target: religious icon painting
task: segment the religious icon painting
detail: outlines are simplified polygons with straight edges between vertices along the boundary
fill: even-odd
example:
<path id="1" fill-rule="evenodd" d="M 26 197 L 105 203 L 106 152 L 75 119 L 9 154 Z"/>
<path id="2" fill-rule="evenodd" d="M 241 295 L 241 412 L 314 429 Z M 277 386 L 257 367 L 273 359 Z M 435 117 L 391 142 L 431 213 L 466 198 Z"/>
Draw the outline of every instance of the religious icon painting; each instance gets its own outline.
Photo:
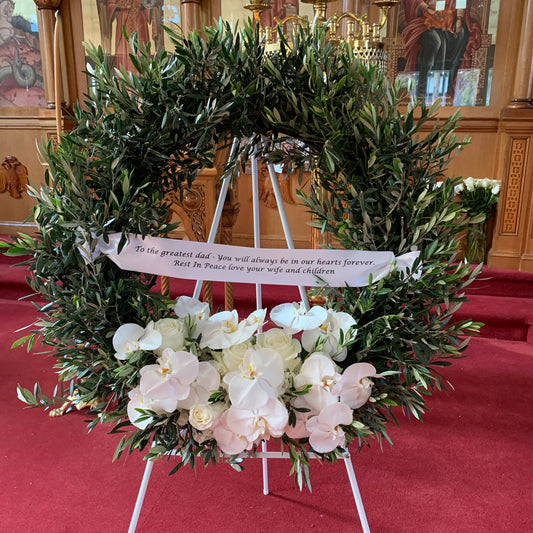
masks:
<path id="1" fill-rule="evenodd" d="M 153 50 L 171 47 L 169 41 L 161 25 L 171 26 L 180 22 L 180 5 L 179 0 L 170 1 L 160 0 L 82 0 L 82 6 L 84 33 L 84 41 L 97 45 L 101 45 L 112 67 L 118 68 L 122 67 L 130 71 L 134 68 L 129 57 L 130 49 L 125 34 L 129 36 L 136 32 L 139 42 L 145 44 L 151 41 Z"/>
<path id="2" fill-rule="evenodd" d="M 33 0 L 0 0 L 0 107 L 37 107 L 45 105 L 42 67 L 37 24 L 36 7 Z"/>
<path id="3" fill-rule="evenodd" d="M 489 76 L 493 66 L 494 50 L 496 43 L 496 30 L 500 0 L 401 0 L 396 18 L 397 31 L 392 47 L 395 53 L 391 54 L 395 63 L 388 70 L 395 75 L 417 73 L 415 92 L 417 97 L 431 103 L 440 97 L 443 105 L 468 106 L 474 105 L 481 106 L 488 105 L 490 94 Z"/>

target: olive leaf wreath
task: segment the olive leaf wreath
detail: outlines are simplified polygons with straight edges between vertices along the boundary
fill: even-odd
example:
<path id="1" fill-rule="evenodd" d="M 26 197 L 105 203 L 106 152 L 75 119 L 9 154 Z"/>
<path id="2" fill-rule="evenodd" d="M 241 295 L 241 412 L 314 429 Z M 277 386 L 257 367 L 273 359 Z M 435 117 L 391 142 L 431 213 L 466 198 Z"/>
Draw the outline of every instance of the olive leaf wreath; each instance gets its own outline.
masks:
<path id="1" fill-rule="evenodd" d="M 212 166 L 216 151 L 229 145 L 234 138 L 246 140 L 225 167 L 225 176 L 236 176 L 251 154 L 285 165 L 288 172 L 309 165 L 315 175 L 310 188 L 299 190 L 299 198 L 312 214 L 312 225 L 328 235 L 333 246 L 361 250 L 390 250 L 397 256 L 412 250 L 421 251 L 417 277 L 397 271 L 365 287 L 321 288 L 320 294 L 332 308 L 352 314 L 357 324 L 357 336 L 350 342 L 344 366 L 366 361 L 388 377 L 375 383 L 372 400 L 354 413 L 354 423 L 345 428 L 348 442 L 368 443 L 371 438 L 388 440 L 387 422 L 396 423 L 399 412 L 421 420 L 428 394 L 447 385 L 439 370 L 461 355 L 479 325 L 471 321 L 453 322 L 453 313 L 465 299 L 461 291 L 479 272 L 456 260 L 458 236 L 468 222 L 453 199 L 456 181 L 445 176 L 445 168 L 453 154 L 465 144 L 453 135 L 459 116 L 437 121 L 437 109 L 410 101 L 401 83 L 389 83 L 378 69 L 362 66 L 349 47 L 330 45 L 324 28 L 297 30 L 290 45 L 281 35 L 279 50 L 266 54 L 259 33 L 249 22 L 240 30 L 220 21 L 217 26 L 185 37 L 168 29 L 175 50 L 152 52 L 131 36 L 131 59 L 137 73 L 110 69 L 102 50 L 89 45 L 91 93 L 74 114 L 74 129 L 62 136 L 59 146 L 42 146 L 48 166 L 44 186 L 30 190 L 36 201 L 34 216 L 39 231 L 35 237 L 21 235 L 5 246 L 9 255 L 29 255 L 30 287 L 45 299 L 35 331 L 17 342 L 31 349 L 37 339 L 50 351 L 59 370 L 60 391 L 48 398 L 37 384 L 33 391 L 19 387 L 19 395 L 28 405 L 51 407 L 77 389 L 79 400 L 90 404 L 89 430 L 100 423 L 111 423 L 113 432 L 125 432 L 114 455 L 149 448 L 148 457 L 168 455 L 180 449 L 181 464 L 217 461 L 216 441 L 195 442 L 193 433 L 177 424 L 178 414 L 158 414 L 146 429 L 132 429 L 126 415 L 128 392 L 139 382 L 139 369 L 153 361 L 153 354 L 141 351 L 125 362 L 113 357 L 112 335 L 124 323 L 144 324 L 167 316 L 172 305 L 168 296 L 154 292 L 155 276 L 120 270 L 103 255 L 86 264 L 78 250 L 79 242 L 87 242 L 94 253 L 99 239 L 122 231 L 124 245 L 127 234 L 166 236 L 174 227 L 167 223 L 167 192 L 191 183 L 202 169 Z M 307 463 L 307 441 L 285 437 L 300 487 Z M 327 461 L 334 461 L 343 450 L 322 454 Z"/>

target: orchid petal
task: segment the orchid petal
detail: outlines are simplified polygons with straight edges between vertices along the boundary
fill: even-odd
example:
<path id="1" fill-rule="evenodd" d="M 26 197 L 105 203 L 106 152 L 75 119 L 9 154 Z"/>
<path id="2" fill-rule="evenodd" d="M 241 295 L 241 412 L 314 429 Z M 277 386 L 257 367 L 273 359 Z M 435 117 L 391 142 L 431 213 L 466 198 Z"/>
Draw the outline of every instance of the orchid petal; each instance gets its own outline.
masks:
<path id="1" fill-rule="evenodd" d="M 281 304 L 273 308 L 270 313 L 270 317 L 275 324 L 286 329 L 288 333 L 293 334 L 303 330 L 313 329 L 319 326 L 327 318 L 327 312 L 324 308 L 317 306 L 313 306 L 308 312 L 302 302 L 298 303 L 294 302 Z"/>
<path id="2" fill-rule="evenodd" d="M 162 338 L 161 333 L 154 328 L 154 323 L 150 322 L 145 330 L 143 334 L 139 339 L 139 345 L 140 349 L 147 350 L 154 350 L 158 348 L 161 344 Z"/>
<path id="3" fill-rule="evenodd" d="M 379 377 L 374 366 L 368 363 L 355 363 L 346 368 L 342 375 L 342 388 L 340 394 L 341 401 L 347 404 L 352 409 L 357 409 L 367 402 L 372 392 L 372 382 L 367 378 L 375 377 Z"/>
<path id="4" fill-rule="evenodd" d="M 209 304 L 187 296 L 180 296 L 177 300 L 174 309 L 175 314 L 180 318 L 187 318 L 187 316 L 191 316 L 200 321 L 209 318 Z"/>
<path id="5" fill-rule="evenodd" d="M 253 409 L 259 408 L 266 404 L 270 396 L 259 380 L 245 378 L 236 376 L 230 381 L 228 389 L 229 397 L 231 402 L 235 407 Z"/>
<path id="6" fill-rule="evenodd" d="M 244 451 L 250 444 L 246 438 L 237 434 L 228 427 L 227 422 L 227 417 L 228 411 L 225 411 L 219 419 L 213 429 L 213 433 L 219 447 L 225 454 L 232 455 L 238 454 Z"/>
<path id="7" fill-rule="evenodd" d="M 119 359 L 124 360 L 129 356 L 131 352 L 139 349 L 138 340 L 144 333 L 144 328 L 138 324 L 128 323 L 120 326 L 116 331 L 113 337 L 113 346 L 116 352 L 115 356 Z"/>
<path id="8" fill-rule="evenodd" d="M 353 419 L 353 415 L 352 411 L 346 404 L 340 403 L 336 403 L 328 406 L 323 409 L 318 416 L 313 417 L 307 422 L 306 426 L 310 433 L 309 442 L 312 448 L 319 453 L 326 453 L 331 451 L 340 446 L 345 446 L 345 435 L 340 425 L 347 425 L 351 423 Z"/>

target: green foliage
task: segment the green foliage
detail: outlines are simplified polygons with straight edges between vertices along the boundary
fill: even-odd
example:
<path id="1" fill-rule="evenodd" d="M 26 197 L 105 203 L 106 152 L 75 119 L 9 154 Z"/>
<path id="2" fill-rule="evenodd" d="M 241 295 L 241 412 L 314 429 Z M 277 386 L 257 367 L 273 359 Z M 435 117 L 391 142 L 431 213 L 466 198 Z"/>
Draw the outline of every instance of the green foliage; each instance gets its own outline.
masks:
<path id="1" fill-rule="evenodd" d="M 167 222 L 167 193 L 191 182 L 200 170 L 212 165 L 216 150 L 230 143 L 232 138 L 247 139 L 225 169 L 230 173 L 253 152 L 273 162 L 284 162 L 289 169 L 311 165 L 314 178 L 309 190 L 298 194 L 313 216 L 313 225 L 329 236 L 331 246 L 363 250 L 389 250 L 398 255 L 417 250 L 421 254 L 411 273 L 393 270 L 389 276 L 366 287 L 323 288 L 318 291 L 332 305 L 354 315 L 358 329 L 343 367 L 362 360 L 373 364 L 386 379 L 379 380 L 370 402 L 356 412 L 353 424 L 344 428 L 349 440 L 364 445 L 370 438 L 387 439 L 386 424 L 396 419 L 398 405 L 409 416 L 420 420 L 425 410 L 425 400 L 434 388 L 445 388 L 446 382 L 436 370 L 461 354 L 480 324 L 452 321 L 453 314 L 464 300 L 463 289 L 478 273 L 455 261 L 458 235 L 468 222 L 453 199 L 455 180 L 446 178 L 445 167 L 462 143 L 453 134 L 458 117 L 436 121 L 436 108 L 415 107 L 399 83 L 390 85 L 378 70 L 360 65 L 349 47 L 335 47 L 326 41 L 324 29 L 298 31 L 291 47 L 282 39 L 279 51 L 266 55 L 257 32 L 249 24 L 240 32 L 223 23 L 186 37 L 169 32 L 176 50 L 154 54 L 130 38 L 135 73 L 108 69 L 102 49 L 88 46 L 93 92 L 74 114 L 75 128 L 63 136 L 57 149 L 50 144 L 41 147 L 48 166 L 45 185 L 32 193 L 37 203 L 33 214 L 39 230 L 35 240 L 21 234 L 6 250 L 11 255 L 28 255 L 32 289 L 48 301 L 40 310 L 43 316 L 29 342 L 39 337 L 56 359 L 61 381 L 76 383 L 81 401 L 92 402 L 90 427 L 108 421 L 120 433 L 127 424 L 127 393 L 138 384 L 138 369 L 151 362 L 141 350 L 125 362 L 115 359 L 111 338 L 121 323 L 142 323 L 168 315 L 171 302 L 153 291 L 155 277 L 121 270 L 101 254 L 87 261 L 83 257 L 97 251 L 97 239 L 116 232 L 163 236 L 173 229 Z M 116 454 L 146 448 L 154 436 L 159 444 L 148 457 L 167 455 L 178 447 L 183 458 L 175 469 L 200 457 L 205 464 L 216 461 L 216 442 L 197 443 L 192 432 L 180 432 L 176 415 L 156 415 L 146 430 L 133 430 L 120 441 Z M 308 479 L 306 443 L 283 437 L 294 463 L 293 471 L 300 486 Z M 54 403 L 36 388 L 33 393 L 20 387 L 18 396 L 28 404 L 49 406 Z M 343 450 L 323 455 L 326 461 L 334 461 Z M 289 148 L 280 148 L 279 140 L 292 141 Z M 239 458 L 228 459 L 238 468 Z"/>

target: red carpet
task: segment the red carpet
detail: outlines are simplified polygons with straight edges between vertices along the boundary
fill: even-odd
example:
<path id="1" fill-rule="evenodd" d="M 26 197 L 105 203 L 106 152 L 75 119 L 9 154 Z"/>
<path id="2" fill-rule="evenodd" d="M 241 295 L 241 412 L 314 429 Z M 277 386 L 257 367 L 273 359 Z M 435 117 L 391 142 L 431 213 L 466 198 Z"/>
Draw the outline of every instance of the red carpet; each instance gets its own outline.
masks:
<path id="1" fill-rule="evenodd" d="M 457 390 L 436 395 L 427 402 L 431 409 L 423 423 L 409 422 L 400 414 L 400 428 L 389 428 L 394 447 L 385 444 L 382 452 L 375 443 L 352 458 L 372 533 L 509 533 L 533 531 L 533 466 L 532 459 L 533 347 L 530 343 L 483 338 L 473 340 L 465 359 L 454 363 L 445 373 Z M 16 383 L 29 387 L 38 379 L 46 392 L 51 393 L 56 382 L 52 360 L 36 353 L 28 354 L 21 348 L 10 350 L 9 346 L 24 333 L 13 331 L 30 323 L 36 317 L 30 302 L 15 302 L 11 297 L 17 287 L 0 269 L 0 315 L 2 319 L 0 369 L 1 428 L 0 471 L 3 493 L 0 505 L 0 532 L 13 533 L 103 533 L 126 532 L 145 465 L 138 454 L 112 464 L 111 458 L 119 436 L 107 435 L 104 427 L 86 434 L 83 413 L 75 412 L 53 420 L 44 411 L 27 409 L 16 399 Z M 139 522 L 138 532 L 254 532 L 361 531 L 343 462 L 330 465 L 311 464 L 312 493 L 298 491 L 289 477 L 290 462 L 282 460 L 270 460 L 270 496 L 262 495 L 260 460 L 248 460 L 241 474 L 226 465 L 198 469 L 196 473 L 186 468 L 170 478 L 166 462 L 156 463 Z M 275 291 L 267 289 L 264 300 L 275 298 Z M 239 290 L 253 291 L 241 285 Z"/>

